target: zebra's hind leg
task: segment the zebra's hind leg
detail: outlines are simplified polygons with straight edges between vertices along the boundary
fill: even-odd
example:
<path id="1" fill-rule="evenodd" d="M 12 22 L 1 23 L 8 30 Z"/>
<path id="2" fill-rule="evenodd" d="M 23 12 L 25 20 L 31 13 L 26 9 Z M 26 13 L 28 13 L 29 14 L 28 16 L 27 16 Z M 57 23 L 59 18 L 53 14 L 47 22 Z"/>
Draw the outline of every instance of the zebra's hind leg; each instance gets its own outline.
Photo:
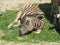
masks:
<path id="1" fill-rule="evenodd" d="M 42 30 L 43 29 L 38 29 L 34 32 L 37 34 L 40 34 Z"/>

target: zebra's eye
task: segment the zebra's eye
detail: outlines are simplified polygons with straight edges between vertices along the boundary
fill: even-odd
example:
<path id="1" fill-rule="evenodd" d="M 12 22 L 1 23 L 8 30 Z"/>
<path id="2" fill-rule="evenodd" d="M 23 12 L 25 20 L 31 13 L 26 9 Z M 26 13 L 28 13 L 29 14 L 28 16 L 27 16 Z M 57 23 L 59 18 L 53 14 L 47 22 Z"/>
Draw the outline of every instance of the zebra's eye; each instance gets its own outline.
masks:
<path id="1" fill-rule="evenodd" d="M 30 20 L 29 22 L 27 19 L 26 24 L 29 25 Z"/>
<path id="2" fill-rule="evenodd" d="M 44 17 L 41 16 L 39 17 L 36 18 L 42 19 Z"/>

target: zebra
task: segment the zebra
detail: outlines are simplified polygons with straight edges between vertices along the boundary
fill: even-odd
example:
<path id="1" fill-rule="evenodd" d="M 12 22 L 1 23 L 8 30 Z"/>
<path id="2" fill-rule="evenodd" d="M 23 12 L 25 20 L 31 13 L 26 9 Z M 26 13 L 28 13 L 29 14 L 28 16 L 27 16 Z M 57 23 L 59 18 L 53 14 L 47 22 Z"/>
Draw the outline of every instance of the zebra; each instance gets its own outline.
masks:
<path id="1" fill-rule="evenodd" d="M 42 18 L 44 14 L 42 10 L 37 7 L 34 3 L 30 3 L 32 4 L 25 4 L 19 11 L 17 15 L 15 21 L 14 19 L 13 23 L 10 23 L 7 28 L 11 28 L 13 26 L 17 26 L 21 24 L 20 22 L 21 18 L 22 20 L 24 16 L 28 15 L 32 15 L 33 17 L 34 13 L 36 17 L 42 16 Z M 13 25 L 16 23 L 19 23 L 17 25 Z"/>
<path id="2" fill-rule="evenodd" d="M 40 18 L 40 19 L 36 17 L 32 16 L 26 16 L 22 19 L 24 20 L 21 20 L 21 29 L 19 30 L 19 34 L 20 36 L 30 32 L 30 31 L 34 31 L 35 29 L 35 33 L 38 34 L 41 32 L 44 26 L 44 23 L 43 18 Z"/>

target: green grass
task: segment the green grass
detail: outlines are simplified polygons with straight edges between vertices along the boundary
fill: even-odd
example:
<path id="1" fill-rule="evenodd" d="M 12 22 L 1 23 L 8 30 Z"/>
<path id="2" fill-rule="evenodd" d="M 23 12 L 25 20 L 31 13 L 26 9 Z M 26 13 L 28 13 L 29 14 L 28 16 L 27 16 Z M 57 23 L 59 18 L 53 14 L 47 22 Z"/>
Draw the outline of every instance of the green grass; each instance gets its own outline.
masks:
<path id="1" fill-rule="evenodd" d="M 41 33 L 40 34 L 36 34 L 33 32 L 27 35 L 23 36 L 24 37 L 19 36 L 19 30 L 21 28 L 17 27 L 14 27 L 10 29 L 7 29 L 7 27 L 9 24 L 9 23 L 13 22 L 18 12 L 17 10 L 12 11 L 11 9 L 10 11 L 2 12 L 0 14 L 0 29 L 2 29 L 4 34 L 6 34 L 0 39 L 8 41 L 22 42 L 36 42 L 45 41 L 54 42 L 52 41 L 56 42 L 54 41 L 60 41 L 60 36 L 56 31 L 55 29 L 48 29 L 53 26 L 55 25 L 51 24 L 45 17 L 44 23 L 45 22 L 44 28 L 43 29 Z M 19 37 L 20 39 L 17 38 Z"/>

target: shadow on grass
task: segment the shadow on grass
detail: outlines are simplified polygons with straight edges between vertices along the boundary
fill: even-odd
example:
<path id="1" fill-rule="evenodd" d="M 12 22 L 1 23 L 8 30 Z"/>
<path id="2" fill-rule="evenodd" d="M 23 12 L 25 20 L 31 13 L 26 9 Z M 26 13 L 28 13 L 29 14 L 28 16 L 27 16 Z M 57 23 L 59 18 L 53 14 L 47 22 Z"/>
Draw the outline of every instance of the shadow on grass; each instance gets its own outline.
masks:
<path id="1" fill-rule="evenodd" d="M 43 4 L 39 4 L 39 8 L 46 14 L 44 15 L 47 20 L 51 23 L 54 24 L 53 22 L 54 18 L 52 14 L 52 16 L 50 15 L 51 13 L 52 4 L 50 3 L 47 3 Z M 50 31 L 51 30 L 55 28 L 58 33 L 60 34 L 60 30 L 58 29 L 57 29 L 56 25 L 53 27 L 49 27 Z"/>
<path id="2" fill-rule="evenodd" d="M 0 16 L 2 16 L 2 12 L 0 12 Z"/>
<path id="3" fill-rule="evenodd" d="M 50 16 L 51 8 L 51 4 L 49 3 L 44 3 L 46 4 L 41 4 L 40 3 L 39 8 L 46 14 L 44 15 L 46 19 L 50 21 L 50 23 L 53 23 L 52 17 Z"/>

